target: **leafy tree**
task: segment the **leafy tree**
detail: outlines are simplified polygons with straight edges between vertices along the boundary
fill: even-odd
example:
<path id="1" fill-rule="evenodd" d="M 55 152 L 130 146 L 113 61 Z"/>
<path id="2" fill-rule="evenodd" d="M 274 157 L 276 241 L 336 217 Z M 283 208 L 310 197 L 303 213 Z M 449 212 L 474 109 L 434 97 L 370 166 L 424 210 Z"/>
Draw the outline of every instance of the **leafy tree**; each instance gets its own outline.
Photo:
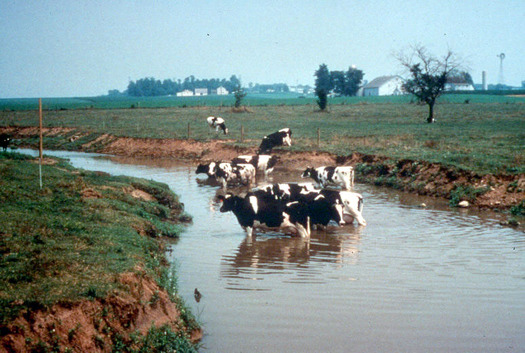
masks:
<path id="1" fill-rule="evenodd" d="M 360 88 L 364 75 L 362 70 L 359 70 L 351 66 L 345 74 L 345 89 L 343 93 L 346 96 L 355 96 Z"/>
<path id="2" fill-rule="evenodd" d="M 361 84 L 364 75 L 362 71 L 352 67 L 350 67 L 347 72 L 339 71 L 331 71 L 330 75 L 333 91 L 336 95 L 343 96 L 355 96 Z"/>
<path id="3" fill-rule="evenodd" d="M 342 71 L 331 71 L 330 73 L 330 77 L 333 87 L 333 92 L 337 95 L 342 96 L 340 95 L 345 95 L 346 85 L 345 73 Z"/>
<path id="4" fill-rule="evenodd" d="M 450 72 L 447 82 L 450 83 L 468 83 L 473 85 L 473 80 L 471 76 L 468 72 L 464 71 L 454 70 Z"/>
<path id="5" fill-rule="evenodd" d="M 419 101 L 427 104 L 429 108 L 429 114 L 427 120 L 428 124 L 434 122 L 434 106 L 437 99 L 443 92 L 448 78 L 451 73 L 459 67 L 455 54 L 449 50 L 445 56 L 440 59 L 430 54 L 426 48 L 418 44 L 412 47 L 409 55 L 402 53 L 398 54 L 397 58 L 401 65 L 405 67 L 409 71 L 410 79 L 406 80 L 403 86 L 404 90 L 414 95 Z"/>
<path id="6" fill-rule="evenodd" d="M 333 87 L 332 82 L 329 71 L 326 64 L 323 64 L 319 66 L 319 69 L 315 73 L 316 78 L 315 83 L 315 93 L 318 98 L 317 102 L 321 110 L 324 111 L 327 106 L 327 94 L 331 91 Z"/>
<path id="7" fill-rule="evenodd" d="M 239 108 L 241 106 L 243 98 L 248 94 L 241 88 L 240 84 L 234 89 L 235 102 L 234 106 L 237 108 Z"/>

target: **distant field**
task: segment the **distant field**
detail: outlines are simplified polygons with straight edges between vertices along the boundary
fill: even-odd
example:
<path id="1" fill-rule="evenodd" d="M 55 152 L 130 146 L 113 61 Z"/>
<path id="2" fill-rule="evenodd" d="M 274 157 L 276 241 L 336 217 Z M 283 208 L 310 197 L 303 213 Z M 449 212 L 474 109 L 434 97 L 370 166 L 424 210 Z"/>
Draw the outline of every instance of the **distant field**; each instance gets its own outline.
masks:
<path id="1" fill-rule="evenodd" d="M 223 106 L 231 107 L 235 100 L 233 96 L 228 96 L 180 97 L 167 96 L 163 97 L 132 97 L 122 96 L 112 97 L 108 96 L 92 97 L 60 98 L 43 98 L 43 110 L 86 109 L 112 109 L 145 108 L 191 107 L 200 106 L 208 106 L 212 107 Z M 316 105 L 316 96 L 305 96 L 295 93 L 284 93 L 282 94 L 250 94 L 245 97 L 243 104 L 250 106 L 283 105 Z M 446 94 L 440 98 L 440 102 L 462 103 L 468 100 L 472 103 L 506 103 L 525 102 L 525 96 L 517 96 L 520 91 L 513 95 L 485 94 L 474 93 L 464 94 Z M 337 97 L 329 99 L 329 104 L 335 105 L 342 104 L 385 103 L 406 103 L 411 101 L 411 96 L 383 96 L 379 97 Z M 0 99 L 0 111 L 11 110 L 17 111 L 38 109 L 38 98 L 25 98 L 23 99 Z"/>
<path id="2" fill-rule="evenodd" d="M 271 99 L 259 96 L 246 97 L 249 112 L 234 113 L 224 97 L 222 104 L 215 100 L 216 105 L 211 104 L 216 97 L 206 97 L 206 105 L 198 104 L 198 99 L 171 98 L 174 106 L 155 109 L 145 109 L 148 101 L 152 107 L 168 97 L 140 101 L 136 109 L 74 109 L 45 111 L 43 124 L 48 127 L 69 127 L 95 135 L 105 133 L 121 136 L 145 138 L 170 138 L 183 139 L 188 137 L 188 123 L 190 127 L 190 137 L 197 140 L 224 139 L 223 135 L 210 134 L 205 118 L 211 115 L 218 115 L 224 117 L 231 132 L 228 137 L 233 143 L 248 146 L 257 146 L 263 136 L 284 127 L 292 127 L 294 144 L 291 150 L 320 150 L 348 156 L 353 151 L 402 159 L 424 160 L 482 173 L 525 173 L 525 97 L 490 96 L 474 94 L 444 95 L 436 106 L 436 124 L 429 124 L 425 122 L 428 107 L 410 103 L 410 97 L 366 97 L 336 98 L 331 101 L 328 112 L 319 112 L 314 98 L 289 98 L 275 96 Z M 0 126 L 38 126 L 38 114 L 34 111 L 0 111 Z M 107 97 L 89 99 L 98 107 L 111 102 Z M 245 132 L 245 143 L 240 143 L 241 125 Z M 180 100 L 198 105 L 177 106 Z M 321 144 L 317 147 L 317 128 L 321 133 Z M 128 105 L 134 100 L 126 98 L 118 103 Z M 44 100 L 44 104 L 49 108 L 57 102 Z M 74 100 L 71 104 L 81 104 L 82 100 Z M 64 146 L 60 148 L 75 148 Z"/>

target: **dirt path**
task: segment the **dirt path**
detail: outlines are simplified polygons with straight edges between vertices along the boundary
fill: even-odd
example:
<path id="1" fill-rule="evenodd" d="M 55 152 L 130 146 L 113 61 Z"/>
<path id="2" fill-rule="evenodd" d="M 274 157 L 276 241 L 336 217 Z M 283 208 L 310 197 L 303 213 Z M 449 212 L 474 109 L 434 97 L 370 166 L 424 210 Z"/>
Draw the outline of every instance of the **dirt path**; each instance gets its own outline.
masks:
<path id="1" fill-rule="evenodd" d="M 338 156 L 323 152 L 293 152 L 283 149 L 274 149 L 274 154 L 280 157 L 280 165 L 292 170 L 301 170 L 307 166 L 338 165 L 350 165 L 355 167 L 357 181 L 388 186 L 408 192 L 467 201 L 473 206 L 492 209 L 508 209 L 519 204 L 525 199 L 525 175 L 481 175 L 423 161 L 395 160 L 384 157 L 353 153 L 347 156 Z M 218 140 L 206 141 L 163 139 L 143 139 L 124 137 L 117 137 L 106 134 L 94 136 L 80 133 L 76 130 L 69 128 L 45 128 L 44 136 L 53 138 L 55 144 L 46 148 L 104 153 L 125 156 L 192 160 L 195 164 L 221 160 L 228 161 L 241 154 L 255 154 L 256 143 L 250 148 L 235 146 L 233 140 Z M 35 139 L 38 135 L 38 129 L 34 127 L 5 127 L 0 129 L 0 133 L 8 133 L 20 141 L 20 146 L 36 147 Z"/>

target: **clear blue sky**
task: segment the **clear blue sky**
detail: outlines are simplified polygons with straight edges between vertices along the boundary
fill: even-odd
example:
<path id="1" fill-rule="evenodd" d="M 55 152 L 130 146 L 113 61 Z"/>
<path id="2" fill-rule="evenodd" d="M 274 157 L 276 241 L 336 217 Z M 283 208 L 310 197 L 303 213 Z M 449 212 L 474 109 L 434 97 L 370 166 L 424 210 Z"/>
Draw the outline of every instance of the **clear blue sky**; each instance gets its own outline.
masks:
<path id="1" fill-rule="evenodd" d="M 498 53 L 505 52 L 504 69 L 505 83 L 518 86 L 525 77 L 525 0 L 429 0 L 406 1 L 397 0 L 277 1 L 223 0 L 195 1 L 67 0 L 63 1 L 41 0 L 0 0 L 0 98 L 93 96 L 106 94 L 109 89 L 125 90 L 129 81 L 151 76 L 157 79 L 183 79 L 190 75 L 200 78 L 229 78 L 233 73 L 241 78 L 242 84 L 261 83 L 313 84 L 315 70 L 324 62 L 330 70 L 347 70 L 351 64 L 364 71 L 367 81 L 382 75 L 402 73 L 392 53 L 419 42 L 436 55 L 443 55 L 450 48 L 464 59 L 475 82 L 481 82 L 481 71 L 486 70 L 489 83 L 497 83 L 499 68 Z"/>

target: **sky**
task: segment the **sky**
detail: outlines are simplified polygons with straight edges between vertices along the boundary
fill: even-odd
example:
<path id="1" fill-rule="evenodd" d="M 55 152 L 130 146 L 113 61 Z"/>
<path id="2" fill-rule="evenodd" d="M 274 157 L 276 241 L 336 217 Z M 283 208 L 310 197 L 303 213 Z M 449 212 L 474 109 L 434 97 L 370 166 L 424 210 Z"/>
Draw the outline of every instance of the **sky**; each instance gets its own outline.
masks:
<path id="1" fill-rule="evenodd" d="M 369 81 L 379 76 L 404 73 L 394 54 L 418 44 L 425 46 L 433 55 L 442 56 L 450 49 L 459 56 L 476 83 L 481 83 L 482 71 L 486 71 L 488 83 L 498 83 L 500 64 L 499 53 L 506 53 L 503 63 L 504 83 L 518 87 L 525 78 L 525 0 L 407 0 L 327 0 L 323 1 L 267 0 L 159 0 L 155 1 L 103 0 L 0 0 L 0 98 L 100 96 L 112 89 L 125 90 L 130 80 L 151 77 L 158 79 L 183 79 L 191 75 L 199 79 L 240 77 L 242 85 L 278 83 L 314 85 L 314 73 L 323 63 L 331 70 L 346 70 L 353 65 L 364 72 L 364 79 Z"/>

